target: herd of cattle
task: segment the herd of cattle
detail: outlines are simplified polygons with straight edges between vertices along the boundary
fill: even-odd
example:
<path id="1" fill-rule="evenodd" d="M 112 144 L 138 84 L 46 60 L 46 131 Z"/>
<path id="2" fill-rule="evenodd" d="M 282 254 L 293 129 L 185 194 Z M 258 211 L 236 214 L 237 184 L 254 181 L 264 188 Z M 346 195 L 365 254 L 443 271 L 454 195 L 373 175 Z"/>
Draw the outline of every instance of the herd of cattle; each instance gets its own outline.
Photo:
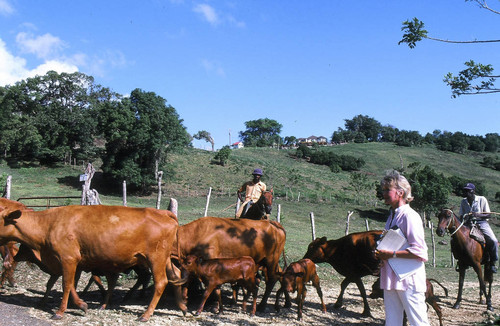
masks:
<path id="1" fill-rule="evenodd" d="M 245 311 L 247 299 L 252 295 L 251 316 L 258 310 L 264 311 L 272 290 L 279 280 L 281 286 L 276 294 L 275 310 L 279 310 L 280 295 L 285 294 L 285 307 L 291 307 L 290 293 L 297 291 L 298 319 L 302 319 L 302 308 L 306 292 L 305 283 L 312 282 L 320 298 L 322 311 L 326 312 L 315 264 L 325 262 L 329 263 L 337 272 L 345 277 L 335 307 L 341 307 L 344 292 L 348 284 L 352 282 L 358 286 L 364 305 L 363 315 L 371 316 L 362 276 L 378 274 L 379 261 L 371 254 L 382 231 L 373 231 L 354 233 L 336 240 L 319 238 L 310 243 L 303 259 L 281 268 L 279 262 L 284 253 L 286 231 L 277 221 L 238 219 L 215 217 L 204 217 L 180 226 L 176 215 L 170 211 L 150 208 L 136 208 L 117 206 L 69 206 L 53 208 L 42 211 L 34 211 L 17 202 L 0 197 L 0 241 L 4 267 L 0 283 L 7 281 L 14 285 L 14 268 L 18 261 L 33 262 L 50 275 L 44 301 L 58 278 L 62 275 L 63 293 L 59 308 L 52 319 L 61 319 L 67 307 L 70 295 L 74 304 L 83 311 L 87 311 L 87 305 L 76 293 L 76 283 L 82 271 L 90 272 L 104 294 L 102 309 L 108 305 L 120 273 L 134 269 L 139 277 L 135 287 L 147 285 L 152 277 L 154 285 L 153 298 L 139 320 L 146 321 L 150 318 L 168 283 L 172 284 L 177 305 L 185 316 L 187 312 L 188 286 L 189 282 L 202 281 L 206 288 L 201 303 L 195 314 L 200 314 L 207 299 L 214 289 L 219 303 L 219 313 L 223 310 L 220 298 L 220 284 L 230 283 L 233 289 L 233 300 L 237 298 L 238 288 L 244 288 L 243 307 Z M 265 290 L 258 307 L 256 303 L 260 271 L 264 276 Z M 102 287 L 99 276 L 106 276 L 108 289 Z M 431 290 L 427 299 L 434 297 Z M 441 313 L 435 308 L 441 322 Z"/>

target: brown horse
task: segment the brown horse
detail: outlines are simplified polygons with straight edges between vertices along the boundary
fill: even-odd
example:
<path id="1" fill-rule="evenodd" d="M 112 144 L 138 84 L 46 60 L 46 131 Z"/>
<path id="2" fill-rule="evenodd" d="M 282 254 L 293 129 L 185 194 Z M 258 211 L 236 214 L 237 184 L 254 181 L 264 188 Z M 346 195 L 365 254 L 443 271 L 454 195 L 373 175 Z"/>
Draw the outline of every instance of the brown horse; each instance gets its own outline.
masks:
<path id="1" fill-rule="evenodd" d="M 436 231 L 437 235 L 443 236 L 447 230 L 451 235 L 451 247 L 453 255 L 457 261 L 459 276 L 459 288 L 457 298 L 453 308 L 458 310 L 462 299 L 462 295 L 465 272 L 469 266 L 473 268 L 478 277 L 480 288 L 480 304 L 482 300 L 482 294 L 485 294 L 487 309 L 491 311 L 493 310 L 491 302 L 491 288 L 493 280 L 493 276 L 490 270 L 485 269 L 484 274 L 484 278 L 482 272 L 483 248 L 481 244 L 475 240 L 469 237 L 470 228 L 464 225 L 454 213 L 449 209 L 443 209 L 438 215 L 439 222 Z M 485 279 L 489 284 L 488 294 L 486 291 Z"/>
<path id="2" fill-rule="evenodd" d="M 272 190 L 270 191 L 264 191 L 259 198 L 256 203 L 252 204 L 248 209 L 244 210 L 240 218 L 244 218 L 257 220 L 268 219 L 268 216 L 271 212 L 272 208 L 273 194 Z"/>

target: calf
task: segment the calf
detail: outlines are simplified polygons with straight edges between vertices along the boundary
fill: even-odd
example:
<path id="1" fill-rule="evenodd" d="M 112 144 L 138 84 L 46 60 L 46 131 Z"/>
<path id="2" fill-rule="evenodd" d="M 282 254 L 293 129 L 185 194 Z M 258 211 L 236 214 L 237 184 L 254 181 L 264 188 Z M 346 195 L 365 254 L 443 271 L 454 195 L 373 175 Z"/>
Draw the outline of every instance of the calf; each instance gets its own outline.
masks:
<path id="1" fill-rule="evenodd" d="M 448 296 L 448 292 L 447 288 L 442 285 L 441 283 L 434 279 L 426 278 L 426 284 L 425 301 L 433 307 L 437 314 L 439 319 L 440 326 L 443 326 L 442 316 L 442 312 L 440 306 L 436 303 L 440 300 L 434 295 L 433 286 L 431 282 L 434 281 L 444 289 L 446 297 Z M 380 278 L 378 278 L 372 286 L 372 291 L 369 298 L 383 298 L 383 291 L 380 287 Z M 402 325 L 406 325 L 406 314 L 405 316 L 405 320 Z"/>
<path id="2" fill-rule="evenodd" d="M 311 281 L 313 285 L 316 289 L 321 301 L 321 306 L 324 313 L 326 312 L 326 307 L 324 303 L 319 278 L 316 272 L 315 264 L 309 259 L 302 259 L 297 262 L 294 262 L 289 265 L 284 272 L 279 273 L 280 276 L 281 288 L 277 291 L 275 307 L 276 311 L 280 311 L 279 302 L 281 295 L 284 291 L 291 293 L 297 291 L 298 317 L 298 321 L 302 319 L 302 310 L 307 291 L 305 286 L 307 282 Z"/>
<path id="3" fill-rule="evenodd" d="M 371 316 L 370 308 L 366 296 L 366 291 L 361 278 L 365 276 L 378 274 L 379 270 L 379 261 L 374 256 L 373 251 L 376 247 L 376 243 L 383 231 L 369 231 L 365 232 L 353 233 L 338 239 L 327 241 L 326 237 L 316 239 L 308 245 L 308 249 L 304 257 L 310 259 L 315 263 L 327 262 L 339 273 L 345 277 L 341 284 L 341 290 L 334 307 L 339 309 L 342 305 L 344 291 L 349 283 L 353 282 L 357 285 L 363 300 L 364 305 L 363 316 Z"/>
<path id="4" fill-rule="evenodd" d="M 63 294 L 60 306 L 52 319 L 61 319 L 67 306 L 70 293 L 77 307 L 85 311 L 88 305 L 77 296 L 74 283 L 77 270 L 88 271 L 98 270 L 105 273 L 108 281 L 108 294 L 110 294 L 119 273 L 135 265 L 142 265 L 150 268 L 153 276 L 155 290 L 154 295 L 147 309 L 141 317 L 140 321 L 147 321 L 152 314 L 168 282 L 167 275 L 174 277 L 170 257 L 172 246 L 175 239 L 178 226 L 177 218 L 172 212 L 150 208 L 136 208 L 117 206 L 91 205 L 93 206 L 69 206 L 53 208 L 38 212 L 20 210 L 0 212 L 0 245 L 12 241 L 22 242 L 40 253 L 40 261 L 55 275 L 63 275 Z M 180 299 L 180 288 L 177 295 L 179 306 L 184 313 L 187 309 Z"/>
<path id="5" fill-rule="evenodd" d="M 219 307 L 218 313 L 222 313 L 223 309 L 220 291 L 220 286 L 225 283 L 237 283 L 246 290 L 242 305 L 245 312 L 246 310 L 246 301 L 251 293 L 253 297 L 251 316 L 255 315 L 257 294 L 258 290 L 255 277 L 258 269 L 253 259 L 248 256 L 237 258 L 226 258 L 210 259 L 204 260 L 194 255 L 188 255 L 181 264 L 183 268 L 197 277 L 200 277 L 206 288 L 203 295 L 202 301 L 195 315 L 199 315 L 202 311 L 206 301 L 215 288 L 218 299 Z"/>

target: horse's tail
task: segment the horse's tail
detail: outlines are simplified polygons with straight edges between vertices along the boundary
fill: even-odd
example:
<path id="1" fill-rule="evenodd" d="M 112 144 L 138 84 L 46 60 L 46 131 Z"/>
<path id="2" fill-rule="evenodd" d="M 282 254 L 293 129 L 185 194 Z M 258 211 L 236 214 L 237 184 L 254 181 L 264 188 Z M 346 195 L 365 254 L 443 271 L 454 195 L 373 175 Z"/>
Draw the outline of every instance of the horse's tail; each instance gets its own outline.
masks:
<path id="1" fill-rule="evenodd" d="M 427 280 L 432 281 L 436 283 L 440 286 L 442 287 L 445 292 L 445 296 L 448 297 L 448 289 L 444 286 L 438 281 L 436 279 L 430 278 Z"/>

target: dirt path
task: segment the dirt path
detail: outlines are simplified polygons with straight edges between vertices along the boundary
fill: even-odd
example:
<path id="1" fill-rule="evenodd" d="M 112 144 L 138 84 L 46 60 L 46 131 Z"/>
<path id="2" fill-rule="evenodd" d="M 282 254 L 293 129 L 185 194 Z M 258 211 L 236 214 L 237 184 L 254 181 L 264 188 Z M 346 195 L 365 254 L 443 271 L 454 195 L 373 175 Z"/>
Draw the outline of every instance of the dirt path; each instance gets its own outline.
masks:
<path id="1" fill-rule="evenodd" d="M 126 304 L 120 303 L 122 298 L 136 280 L 121 279 L 121 285 L 115 291 L 113 299 L 117 304 L 107 310 L 98 310 L 101 296 L 94 285 L 88 293 L 82 294 L 82 298 L 90 305 L 86 314 L 72 307 L 68 309 L 62 321 L 52 321 L 50 318 L 59 305 L 61 296 L 61 285 L 59 280 L 51 294 L 47 308 L 36 307 L 43 294 L 48 276 L 37 269 L 31 269 L 21 263 L 16 273 L 19 285 L 17 288 L 7 287 L 0 291 L 0 312 L 2 316 L 0 325 L 23 325 L 36 326 L 61 325 L 138 325 L 136 320 L 145 310 L 149 300 L 136 297 Z M 200 325 L 268 325 L 278 326 L 301 325 L 384 325 L 383 299 L 368 299 L 372 310 L 373 318 L 362 317 L 363 305 L 357 288 L 352 284 L 347 288 L 343 307 L 337 310 L 333 306 L 339 292 L 338 283 L 321 281 L 328 312 L 324 315 L 320 310 L 319 299 L 314 288 L 308 286 L 308 292 L 304 309 L 304 317 L 302 321 L 297 321 L 296 305 L 292 304 L 292 309 L 282 309 L 278 314 L 270 304 L 267 312 L 252 317 L 240 311 L 240 305 L 236 306 L 225 305 L 225 312 L 220 316 L 206 310 L 198 318 L 190 314 L 184 317 L 173 301 L 172 295 L 166 295 L 159 304 L 153 316 L 146 325 L 177 325 L 181 326 Z M 456 296 L 456 282 L 445 281 L 441 283 L 449 289 L 450 297 L 444 297 L 444 291 L 437 286 L 434 291 L 441 299 L 440 305 L 443 311 L 445 325 L 474 325 L 496 315 L 486 312 L 485 305 L 478 304 L 477 283 L 466 282 L 465 297 L 460 310 L 451 309 Z M 439 325 L 438 318 L 431 307 L 428 312 L 431 325 Z M 496 290 L 492 301 L 495 308 L 500 310 L 500 293 Z M 364 278 L 368 291 L 374 279 Z M 84 276 L 80 284 L 81 288 L 87 283 L 88 275 Z M 196 303 L 189 307 L 192 312 L 196 309 Z M 269 303 L 274 304 L 274 296 L 271 296 Z"/>

